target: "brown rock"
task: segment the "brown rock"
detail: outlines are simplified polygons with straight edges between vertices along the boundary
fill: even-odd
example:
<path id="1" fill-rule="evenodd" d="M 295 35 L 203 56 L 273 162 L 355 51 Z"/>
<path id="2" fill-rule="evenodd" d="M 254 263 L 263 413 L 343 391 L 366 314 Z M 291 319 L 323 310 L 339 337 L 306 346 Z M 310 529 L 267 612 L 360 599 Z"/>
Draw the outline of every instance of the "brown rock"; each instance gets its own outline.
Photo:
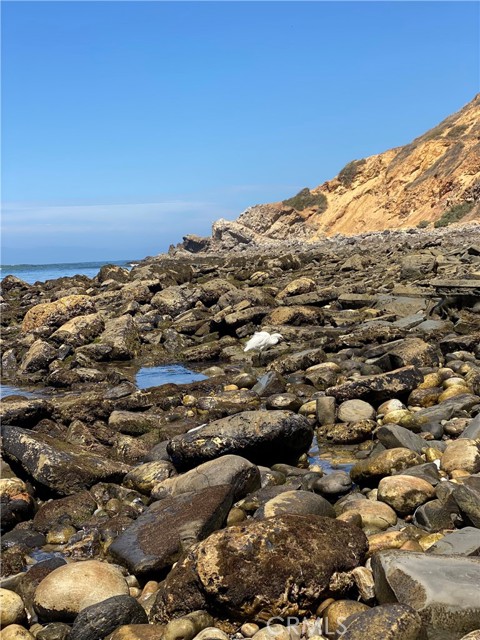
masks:
<path id="1" fill-rule="evenodd" d="M 42 434 L 33 432 L 14 426 L 4 426 L 3 431 L 4 450 L 9 459 L 20 463 L 27 473 L 41 484 L 50 488 L 63 495 L 69 495 L 89 487 L 98 481 L 121 480 L 130 469 L 128 466 L 92 453 L 86 448 L 66 443 L 59 439 Z"/>
<path id="2" fill-rule="evenodd" d="M 424 461 L 418 454 L 403 447 L 397 447 L 382 452 L 374 457 L 358 461 L 351 470 L 352 481 L 362 484 L 375 484 L 382 478 L 416 465 L 422 464 Z"/>
<path id="3" fill-rule="evenodd" d="M 284 515 L 279 517 L 232 527 L 213 534 L 206 540 L 193 547 L 171 572 L 161 587 L 152 611 L 152 621 L 160 621 L 208 606 L 235 620 L 265 620 L 275 615 L 301 615 L 316 608 L 327 590 L 332 574 L 336 571 L 348 571 L 360 564 L 366 553 L 367 543 L 363 533 L 359 529 L 332 519 L 315 516 Z M 284 585 L 293 585 L 288 590 Z"/>
<path id="4" fill-rule="evenodd" d="M 205 538 L 224 523 L 233 501 L 233 490 L 227 485 L 205 488 L 197 493 L 184 493 L 174 497 L 169 497 L 154 503 L 127 529 L 119 535 L 109 548 L 109 552 L 129 568 L 132 573 L 138 576 L 161 570 L 172 565 L 186 549 L 196 542 Z M 158 535 L 158 530 L 162 530 L 162 535 Z"/>
<path id="5" fill-rule="evenodd" d="M 83 295 L 71 295 L 59 299 L 53 302 L 39 304 L 33 307 L 26 313 L 22 323 L 22 332 L 25 333 L 44 326 L 51 327 L 60 326 L 73 317 L 95 312 L 95 308 L 93 300 L 89 296 Z"/>
<path id="6" fill-rule="evenodd" d="M 89 314 L 72 318 L 56 330 L 50 337 L 56 344 L 67 344 L 76 347 L 82 346 L 89 343 L 102 333 L 104 329 L 104 322 L 99 314 Z"/>
<path id="7" fill-rule="evenodd" d="M 74 619 L 80 610 L 117 595 L 129 595 L 128 585 L 119 569 L 109 564 L 95 560 L 88 561 L 71 563 L 60 567 L 51 572 L 37 587 L 34 598 L 34 607 L 41 618 L 47 620 L 68 621 Z"/>
<path id="8" fill-rule="evenodd" d="M 355 380 L 331 388 L 327 390 L 327 395 L 333 396 L 339 401 L 343 401 L 353 399 L 360 399 L 375 402 L 382 402 L 389 399 L 412 391 L 424 378 L 415 366 L 407 366 L 387 373 L 365 376 Z"/>
<path id="9" fill-rule="evenodd" d="M 337 519 L 348 521 L 354 516 L 359 516 L 361 519 L 361 524 L 362 528 L 368 531 L 382 531 L 396 524 L 397 520 L 397 516 L 394 510 L 389 506 L 383 502 L 360 499 L 353 499 L 348 501 Z"/>
<path id="10" fill-rule="evenodd" d="M 467 438 L 463 438 L 450 442 L 447 446 L 441 458 L 441 469 L 449 473 L 455 470 L 461 470 L 472 474 L 480 472 L 480 448 L 476 441 Z"/>
<path id="11" fill-rule="evenodd" d="M 425 480 L 412 476 L 399 474 L 394 476 L 386 477 L 381 480 L 378 486 L 378 500 L 384 502 L 392 507 L 398 513 L 402 515 L 406 515 L 414 512 L 417 507 L 435 497 L 435 490 L 433 486 Z"/>
<path id="12" fill-rule="evenodd" d="M 346 629 L 341 636 L 342 640 L 370 640 L 374 639 L 391 640 L 419 640 L 424 637 L 422 620 L 416 611 L 412 608 L 403 604 L 389 604 L 376 607 L 361 613 L 345 622 Z"/>

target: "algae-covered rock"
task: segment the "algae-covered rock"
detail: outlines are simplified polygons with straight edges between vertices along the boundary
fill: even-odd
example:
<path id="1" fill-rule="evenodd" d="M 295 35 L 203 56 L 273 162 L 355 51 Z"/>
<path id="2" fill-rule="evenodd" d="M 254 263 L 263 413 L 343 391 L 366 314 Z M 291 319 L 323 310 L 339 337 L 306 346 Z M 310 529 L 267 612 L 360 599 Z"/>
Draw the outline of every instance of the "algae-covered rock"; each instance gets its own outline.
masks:
<path id="1" fill-rule="evenodd" d="M 363 562 L 367 549 L 367 540 L 361 530 L 348 524 L 317 516 L 282 515 L 278 517 L 227 528 L 214 534 L 191 549 L 182 561 L 177 564 L 161 587 L 151 613 L 152 621 L 164 621 L 201 608 L 211 609 L 237 621 L 267 620 L 274 615 L 302 615 L 315 609 L 328 589 L 333 573 L 349 571 Z"/>

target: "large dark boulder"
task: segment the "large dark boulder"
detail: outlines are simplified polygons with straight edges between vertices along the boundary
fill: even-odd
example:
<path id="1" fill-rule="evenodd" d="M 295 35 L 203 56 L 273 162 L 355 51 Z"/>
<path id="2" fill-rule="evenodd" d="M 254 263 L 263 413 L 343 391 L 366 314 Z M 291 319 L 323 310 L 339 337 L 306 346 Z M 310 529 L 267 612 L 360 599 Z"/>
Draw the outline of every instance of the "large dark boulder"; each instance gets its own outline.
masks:
<path id="1" fill-rule="evenodd" d="M 367 549 L 367 539 L 361 530 L 346 523 L 318 516 L 283 515 L 278 517 L 227 528 L 213 534 L 206 540 L 194 546 L 174 568 L 161 586 L 151 612 L 151 620 L 161 623 L 195 610 L 206 609 L 233 620 L 267 620 L 272 616 L 303 615 L 314 610 L 329 592 L 329 584 L 334 572 L 346 572 L 358 566 L 364 559 Z"/>
<path id="2" fill-rule="evenodd" d="M 288 411 L 248 411 L 217 420 L 196 431 L 177 436 L 170 441 L 167 450 L 174 464 L 179 468 L 190 468 L 204 462 L 226 454 L 234 454 L 242 456 L 257 464 L 267 465 L 270 463 L 294 461 L 309 448 L 313 435 L 313 429 L 304 417 Z"/>
<path id="3" fill-rule="evenodd" d="M 195 493 L 185 493 L 153 503 L 130 527 L 120 534 L 109 548 L 110 553 L 136 575 L 145 575 L 168 567 L 178 560 L 182 553 L 194 543 L 205 538 L 211 533 L 223 525 L 233 502 L 233 490 L 228 484 L 207 488 Z"/>
<path id="4" fill-rule="evenodd" d="M 423 380 L 423 376 L 418 368 L 414 366 L 407 366 L 387 373 L 371 375 L 359 378 L 328 389 L 328 395 L 335 397 L 340 402 L 352 399 L 361 399 L 373 402 L 382 402 L 389 399 L 401 397 L 409 393 L 419 385 Z"/>
<path id="5" fill-rule="evenodd" d="M 28 399 L 24 397 L 8 396 L 2 400 L 0 407 L 0 420 L 3 425 L 18 425 L 26 428 L 34 426 L 43 419 L 51 416 L 53 409 L 51 403 L 43 399 Z"/>
<path id="6" fill-rule="evenodd" d="M 127 465 L 106 458 L 91 452 L 86 448 L 70 444 L 56 438 L 40 433 L 33 432 L 14 426 L 4 426 L 3 431 L 3 440 L 5 455 L 9 460 L 19 463 L 28 474 L 36 481 L 62 495 L 70 495 L 87 488 L 100 481 L 120 482 L 130 469 Z"/>

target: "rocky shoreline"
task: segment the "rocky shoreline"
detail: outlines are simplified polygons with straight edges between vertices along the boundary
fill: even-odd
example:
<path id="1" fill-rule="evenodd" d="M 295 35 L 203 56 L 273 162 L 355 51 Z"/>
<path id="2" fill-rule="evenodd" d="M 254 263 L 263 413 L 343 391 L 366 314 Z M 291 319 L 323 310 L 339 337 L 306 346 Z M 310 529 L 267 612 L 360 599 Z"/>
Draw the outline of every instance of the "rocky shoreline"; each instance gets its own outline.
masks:
<path id="1" fill-rule="evenodd" d="M 474 224 L 442 229 L 372 233 L 356 237 L 333 237 L 314 244 L 246 245 L 237 250 L 187 252 L 188 242 L 164 255 L 142 261 L 130 271 L 114 266 L 103 267 L 95 279 L 79 276 L 30 285 L 10 275 L 2 281 L 2 382 L 42 393 L 39 397 L 9 396 L 2 401 L 2 469 L 0 491 L 2 508 L 1 639 L 76 640 L 187 640 L 391 639 L 480 639 L 480 226 Z M 179 362 L 204 373 L 207 379 L 185 385 L 168 384 L 139 391 L 134 376 L 140 367 Z M 261 352 L 243 352 L 245 342 L 259 329 L 283 335 L 283 341 Z"/>

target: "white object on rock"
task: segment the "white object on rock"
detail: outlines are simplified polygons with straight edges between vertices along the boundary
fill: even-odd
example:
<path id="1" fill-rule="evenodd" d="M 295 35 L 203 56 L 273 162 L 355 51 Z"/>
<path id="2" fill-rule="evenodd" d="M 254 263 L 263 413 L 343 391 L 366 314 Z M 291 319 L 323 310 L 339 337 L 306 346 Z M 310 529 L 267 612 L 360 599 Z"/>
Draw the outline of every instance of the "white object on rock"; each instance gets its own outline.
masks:
<path id="1" fill-rule="evenodd" d="M 257 350 L 261 351 L 266 348 L 274 345 L 284 338 L 281 334 L 277 333 L 270 334 L 269 332 L 265 331 L 261 331 L 259 332 L 255 332 L 254 334 L 246 344 L 244 351 L 245 352 L 252 350 Z"/>

